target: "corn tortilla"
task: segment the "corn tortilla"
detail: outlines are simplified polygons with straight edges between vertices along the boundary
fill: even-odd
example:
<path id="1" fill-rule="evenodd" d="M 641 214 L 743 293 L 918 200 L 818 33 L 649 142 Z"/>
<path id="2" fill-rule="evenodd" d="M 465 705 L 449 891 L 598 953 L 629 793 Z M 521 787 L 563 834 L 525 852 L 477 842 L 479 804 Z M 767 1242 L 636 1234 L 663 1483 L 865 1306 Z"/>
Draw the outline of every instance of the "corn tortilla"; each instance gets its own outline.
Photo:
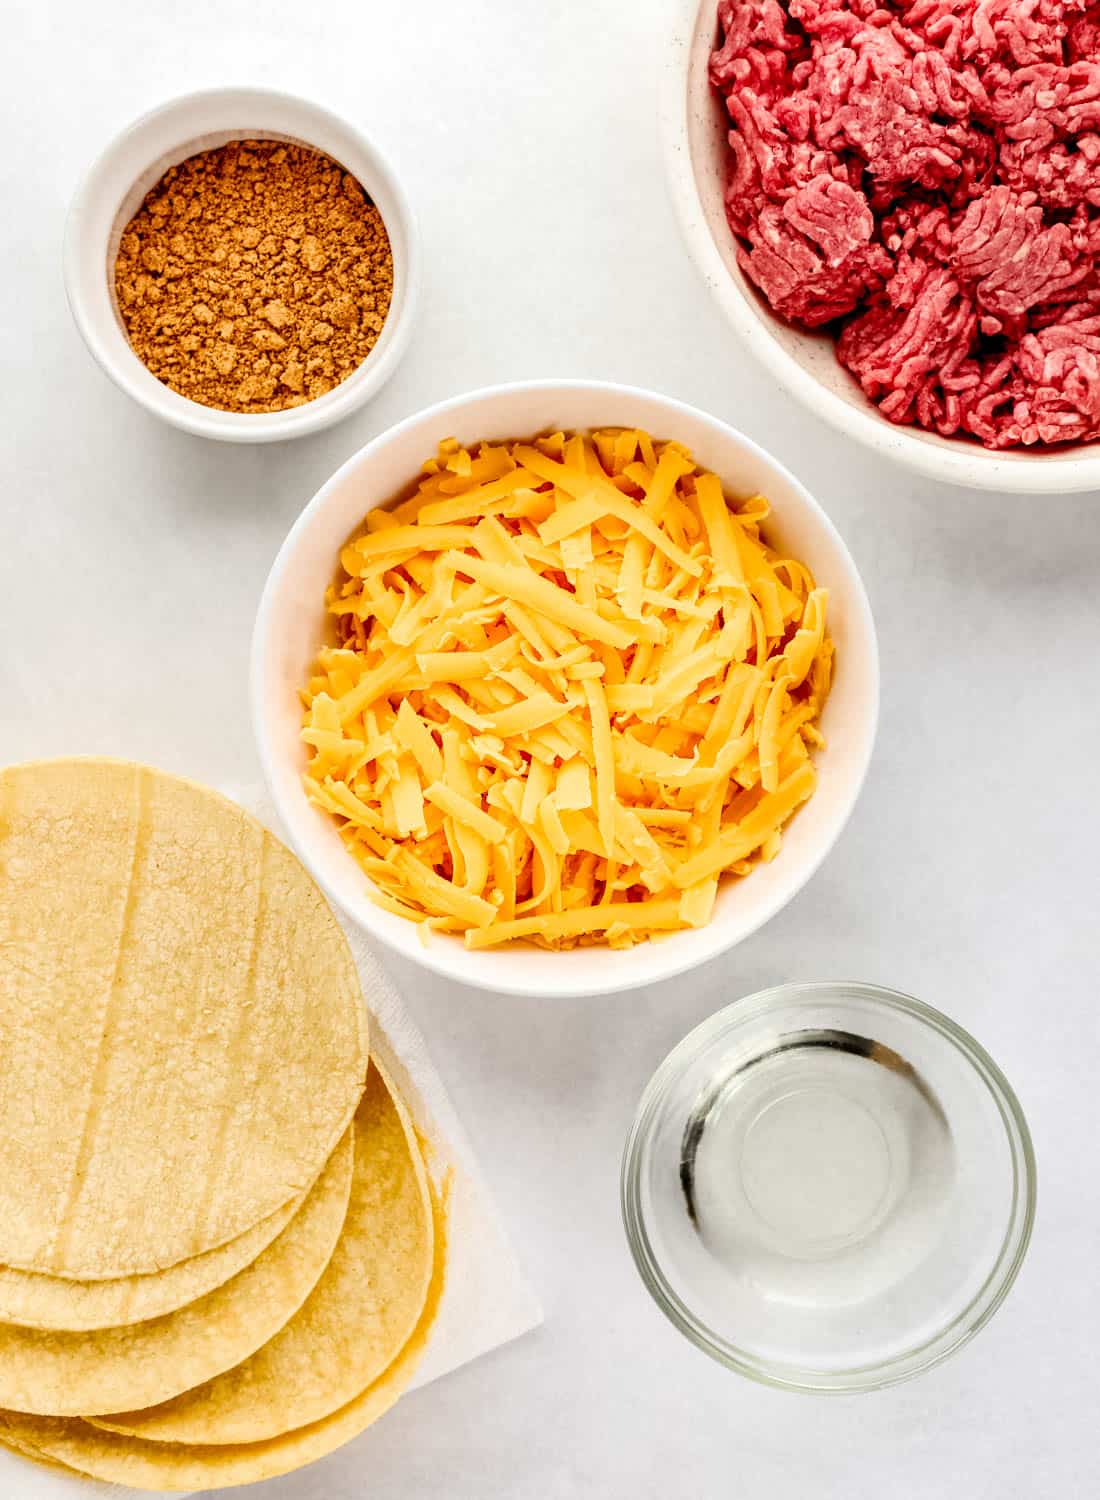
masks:
<path id="1" fill-rule="evenodd" d="M 43 1332 L 0 1324 L 0 1405 L 24 1412 L 60 1415 L 95 1414 L 154 1404 L 210 1379 L 243 1360 L 279 1331 L 304 1303 L 330 1259 L 340 1233 L 350 1194 L 354 1127 L 350 1127 L 297 1215 L 267 1250 L 229 1282 L 198 1301 L 154 1320 L 129 1326 L 82 1333 Z"/>
<path id="2" fill-rule="evenodd" d="M 0 771 L 0 1158 L 0 1264 L 84 1281 L 150 1274 L 230 1242 L 307 1190 L 345 1130 L 358 1102 L 368 1056 L 366 1016 L 347 940 L 314 883 L 290 852 L 234 803 L 179 777 L 121 762 L 89 759 L 33 763 Z"/>
<path id="3" fill-rule="evenodd" d="M 196 1300 L 225 1283 L 257 1258 L 286 1226 L 304 1202 L 304 1194 L 225 1245 L 151 1275 L 126 1277 L 105 1281 L 81 1282 L 0 1266 L 0 1322 L 36 1329 L 77 1332 L 122 1326 L 158 1317 Z"/>
<path id="4" fill-rule="evenodd" d="M 432 1277 L 427 1299 L 413 1335 L 386 1372 L 346 1405 L 320 1421 L 268 1441 L 249 1445 L 195 1446 L 149 1442 L 105 1431 L 80 1420 L 38 1417 L 0 1411 L 0 1438 L 32 1446 L 39 1454 L 97 1478 L 145 1490 L 190 1491 L 247 1484 L 279 1476 L 321 1458 L 346 1443 L 384 1414 L 405 1391 L 426 1349 L 445 1286 L 446 1236 L 443 1209 L 434 1203 L 435 1227 Z"/>
<path id="5" fill-rule="evenodd" d="M 355 1120 L 355 1165 L 347 1215 L 334 1254 L 312 1294 L 281 1332 L 242 1364 L 156 1408 L 96 1419 L 94 1425 L 154 1441 L 194 1444 L 235 1444 L 260 1442 L 321 1419 L 345 1404 L 383 1373 L 411 1336 L 427 1298 L 432 1266 L 432 1210 L 426 1171 L 408 1114 L 383 1072 L 373 1062 L 366 1090 Z"/>
<path id="6" fill-rule="evenodd" d="M 73 1477 L 84 1478 L 89 1477 L 36 1450 L 28 1444 L 18 1442 L 9 1435 L 3 1433 L 0 1437 L 0 1448 L 4 1448 L 26 1461 Z"/>

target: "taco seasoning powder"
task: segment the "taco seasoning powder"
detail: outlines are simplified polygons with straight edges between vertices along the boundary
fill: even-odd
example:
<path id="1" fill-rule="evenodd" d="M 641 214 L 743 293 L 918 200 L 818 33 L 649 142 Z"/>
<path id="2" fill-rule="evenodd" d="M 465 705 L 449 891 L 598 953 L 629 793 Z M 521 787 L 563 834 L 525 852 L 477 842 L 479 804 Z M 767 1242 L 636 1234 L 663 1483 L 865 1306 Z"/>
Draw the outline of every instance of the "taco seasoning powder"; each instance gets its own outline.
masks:
<path id="1" fill-rule="evenodd" d="M 349 376 L 368 355 L 382 330 L 393 290 L 393 258 L 382 216 L 357 181 L 332 159 L 311 148 L 270 140 L 240 140 L 197 154 L 170 168 L 148 194 L 123 233 L 114 270 L 118 306 L 133 350 L 159 380 L 188 399 L 229 412 L 277 412 L 319 398 Z"/>

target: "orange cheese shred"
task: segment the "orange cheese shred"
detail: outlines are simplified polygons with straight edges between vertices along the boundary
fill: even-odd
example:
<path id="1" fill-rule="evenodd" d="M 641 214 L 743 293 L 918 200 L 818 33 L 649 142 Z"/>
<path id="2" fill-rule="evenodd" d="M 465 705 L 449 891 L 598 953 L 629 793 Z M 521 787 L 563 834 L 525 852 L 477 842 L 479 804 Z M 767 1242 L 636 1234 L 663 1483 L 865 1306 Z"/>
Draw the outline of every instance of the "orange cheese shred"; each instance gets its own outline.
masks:
<path id="1" fill-rule="evenodd" d="M 632 429 L 601 429 L 590 434 L 557 433 L 518 443 L 442 444 L 404 500 L 372 513 L 340 553 L 342 571 L 325 599 L 332 632 L 302 691 L 307 793 L 323 814 L 336 820 L 349 854 L 359 861 L 381 907 L 420 926 L 425 942 L 455 933 L 472 949 L 524 941 L 555 949 L 600 942 L 616 948 L 709 921 L 723 886 L 782 854 L 783 828 L 817 785 L 814 759 L 825 747 L 819 720 L 831 681 L 833 650 L 827 627 L 828 595 L 803 562 L 773 552 L 766 541 L 769 502 L 759 495 L 738 502 L 680 446 Z"/>

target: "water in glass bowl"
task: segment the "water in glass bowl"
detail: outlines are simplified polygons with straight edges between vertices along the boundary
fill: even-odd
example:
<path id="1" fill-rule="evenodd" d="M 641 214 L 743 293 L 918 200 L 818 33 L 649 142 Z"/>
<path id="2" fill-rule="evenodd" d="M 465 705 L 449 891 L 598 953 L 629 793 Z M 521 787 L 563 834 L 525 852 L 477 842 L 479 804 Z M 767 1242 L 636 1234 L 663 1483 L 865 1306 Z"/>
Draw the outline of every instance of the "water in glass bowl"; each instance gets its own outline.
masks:
<path id="1" fill-rule="evenodd" d="M 954 1176 L 954 1150 L 943 1108 L 921 1075 L 893 1050 L 850 1032 L 807 1029 L 768 1039 L 726 1057 L 722 1073 L 700 1097 L 684 1126 L 680 1171 L 685 1211 L 709 1254 L 734 1276 L 753 1281 L 768 1298 L 818 1307 L 852 1303 L 895 1283 L 908 1265 L 923 1257 L 941 1230 Z"/>
<path id="2" fill-rule="evenodd" d="M 769 1382 L 806 1389 L 864 1389 L 906 1377 L 958 1348 L 989 1317 L 1011 1284 L 1028 1243 L 1034 1203 L 1034 1164 L 1027 1128 L 1008 1083 L 974 1039 L 940 1013 L 904 995 L 867 984 L 787 984 L 737 1002 L 698 1026 L 663 1062 L 644 1093 L 623 1160 L 623 1216 L 635 1261 L 659 1305 L 683 1331 L 724 1363 Z"/>

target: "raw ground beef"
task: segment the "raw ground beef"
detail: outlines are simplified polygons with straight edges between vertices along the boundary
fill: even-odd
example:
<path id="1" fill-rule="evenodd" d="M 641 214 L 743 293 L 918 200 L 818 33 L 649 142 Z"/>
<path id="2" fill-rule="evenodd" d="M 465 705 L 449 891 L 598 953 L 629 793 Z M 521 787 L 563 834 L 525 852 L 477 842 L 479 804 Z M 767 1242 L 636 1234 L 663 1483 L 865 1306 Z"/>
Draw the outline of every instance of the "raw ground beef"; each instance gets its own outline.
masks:
<path id="1" fill-rule="evenodd" d="M 711 55 L 711 77 L 729 109 L 732 162 L 725 207 L 743 268 L 781 317 L 810 328 L 833 325 L 838 356 L 886 418 L 950 435 L 967 434 L 994 449 L 1092 439 L 1100 433 L 1100 5 L 1070 0 L 726 0 L 717 7 L 725 42 Z"/>

